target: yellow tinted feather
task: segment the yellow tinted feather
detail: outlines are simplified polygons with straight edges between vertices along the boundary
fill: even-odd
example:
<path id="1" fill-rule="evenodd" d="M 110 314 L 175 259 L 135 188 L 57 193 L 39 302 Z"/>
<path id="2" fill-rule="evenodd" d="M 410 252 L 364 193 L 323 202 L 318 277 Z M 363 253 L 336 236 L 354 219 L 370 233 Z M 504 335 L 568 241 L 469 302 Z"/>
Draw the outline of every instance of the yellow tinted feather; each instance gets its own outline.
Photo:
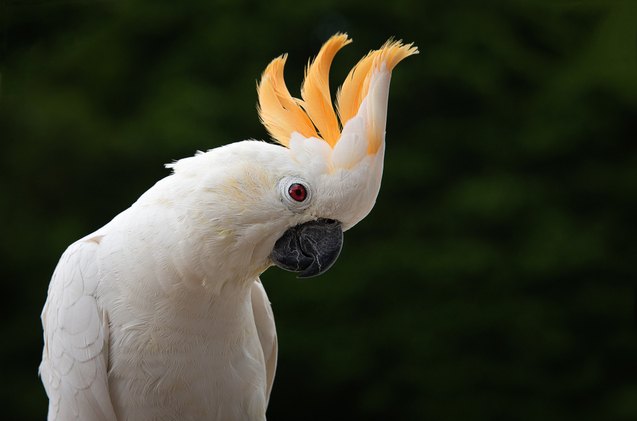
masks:
<path id="1" fill-rule="evenodd" d="M 396 65 L 405 58 L 414 54 L 418 54 L 418 49 L 412 43 L 403 45 L 401 41 L 388 40 L 379 50 L 373 50 L 356 64 L 351 70 L 342 86 L 338 91 L 336 104 L 341 124 L 345 125 L 347 121 L 356 115 L 363 100 L 367 95 L 369 87 L 369 83 L 374 70 L 378 69 L 384 61 L 390 73 Z"/>
<path id="2" fill-rule="evenodd" d="M 378 60 L 379 64 L 385 61 L 389 71 L 392 71 L 398 63 L 407 57 L 419 53 L 418 49 L 412 43 L 408 44 L 403 44 L 402 42 L 389 39 L 378 51 L 379 55 Z"/>
<path id="3" fill-rule="evenodd" d="M 258 111 L 261 120 L 272 137 L 283 146 L 289 146 L 290 135 L 296 131 L 306 138 L 312 137 L 323 138 L 333 149 L 340 137 L 342 126 L 356 116 L 363 101 L 368 95 L 372 76 L 381 69 L 384 64 L 387 71 L 391 72 L 396 65 L 406 57 L 418 53 L 418 49 L 412 44 L 404 44 L 400 41 L 388 40 L 380 49 L 371 51 L 353 67 L 337 94 L 336 105 L 337 114 L 332 103 L 329 85 L 329 70 L 335 54 L 343 47 L 351 42 L 347 35 L 339 33 L 333 36 L 324 44 L 314 60 L 308 64 L 301 90 L 302 100 L 292 97 L 285 84 L 283 71 L 287 56 L 283 55 L 275 59 L 267 66 L 257 87 L 259 99 Z M 384 114 L 381 122 L 368 122 L 368 154 L 376 153 L 384 139 Z"/>
<path id="4" fill-rule="evenodd" d="M 336 105 L 341 123 L 344 124 L 357 114 L 360 105 L 368 90 L 372 66 L 375 58 L 378 54 L 378 51 L 371 51 L 356 64 L 349 73 L 345 81 L 337 92 L 337 98 Z"/>
<path id="5" fill-rule="evenodd" d="M 298 99 L 292 97 L 286 86 L 283 75 L 283 71 L 287 56 L 282 55 L 271 62 L 265 70 L 257 87 L 259 101 L 258 112 L 262 122 L 270 134 L 276 141 L 284 146 L 288 146 L 291 134 L 296 131 L 300 133 L 305 137 L 317 137 L 318 135 L 309 117 L 298 104 Z"/>
<path id="6" fill-rule="evenodd" d="M 333 147 L 340 136 L 340 128 L 336 114 L 332 103 L 329 84 L 329 73 L 331 64 L 336 53 L 343 47 L 352 41 L 344 34 L 336 34 L 329 39 L 322 47 L 315 59 L 309 63 L 306 69 L 305 76 L 301 91 L 302 100 L 301 104 L 318 130 L 321 137 Z"/>

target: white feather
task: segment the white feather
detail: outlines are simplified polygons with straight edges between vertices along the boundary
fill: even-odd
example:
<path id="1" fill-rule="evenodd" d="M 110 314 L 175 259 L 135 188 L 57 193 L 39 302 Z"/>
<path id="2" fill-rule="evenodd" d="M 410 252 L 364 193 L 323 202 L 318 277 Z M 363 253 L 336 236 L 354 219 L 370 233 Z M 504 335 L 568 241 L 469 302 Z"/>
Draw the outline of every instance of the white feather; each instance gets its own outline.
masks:
<path id="1" fill-rule="evenodd" d="M 51 282 L 49 296 L 43 314 L 45 346 L 41 368 L 42 378 L 50 398 L 49 420 L 122 420 L 169 419 L 182 420 L 216 419 L 221 420 L 264 419 L 276 365 L 276 333 L 270 305 L 257 276 L 271 265 L 269 256 L 276 240 L 290 227 L 320 217 L 339 220 L 347 230 L 371 209 L 377 190 L 375 171 L 383 155 L 366 156 L 354 169 L 333 168 L 330 150 L 322 140 L 293 142 L 292 149 L 256 141 L 237 142 L 172 164 L 174 173 L 160 181 L 140 197 L 138 201 L 98 231 L 73 244 L 62 257 Z M 300 212 L 283 199 L 279 181 L 292 175 L 301 179 L 313 193 L 309 205 Z"/>
<path id="2" fill-rule="evenodd" d="M 95 256 L 98 246 L 95 242 L 83 241 L 70 246 L 62 257 L 54 274 L 49 289 L 48 298 L 42 316 L 45 333 L 45 347 L 40 371 L 50 402 L 48 419 L 65 420 L 116 420 L 108 389 L 107 372 L 107 349 L 108 325 L 96 302 L 95 278 L 97 274 L 95 270 Z"/>
<path id="3" fill-rule="evenodd" d="M 117 420 L 264 420 L 276 368 L 277 338 L 271 306 L 258 276 L 271 265 L 270 255 L 276 241 L 288 228 L 319 218 L 336 219 L 346 231 L 364 218 L 374 205 L 381 181 L 390 71 L 401 59 L 418 51 L 411 46 L 392 41 L 361 61 L 361 67 L 372 72 L 368 90 L 355 116 L 348 116 L 340 141 L 330 143 L 315 137 L 306 138 L 298 132 L 280 132 L 289 148 L 256 141 L 244 141 L 221 147 L 168 165 L 174 173 L 160 181 L 103 228 L 71 245 L 61 258 L 52 279 L 42 317 L 45 341 L 40 373 L 50 401 L 48 420 L 112 421 Z M 282 84 L 282 73 L 264 77 L 262 116 L 269 129 L 273 120 L 263 106 L 290 118 L 293 100 Z M 307 187 L 307 202 L 301 205 L 290 199 L 281 184 L 291 179 Z M 367 74 L 352 73 L 344 104 L 359 104 L 356 92 L 365 86 Z M 328 94 L 316 98 L 329 98 L 326 72 L 320 72 L 319 89 Z M 347 44 L 346 37 L 338 34 L 328 46 Z M 336 119 L 327 115 L 333 134 L 340 131 Z M 281 70 L 284 59 L 277 59 L 270 73 Z M 309 125 L 303 133 L 316 134 L 309 119 L 300 118 Z M 379 68 L 368 60 L 384 59 Z"/>
<path id="4" fill-rule="evenodd" d="M 175 166 L 176 173 L 160 181 L 133 205 L 100 230 L 70 246 L 61 259 L 53 277 L 43 315 L 45 338 L 41 375 L 50 399 L 49 420 L 113 420 L 176 419 L 183 420 L 216 419 L 221 420 L 264 419 L 276 363 L 276 333 L 269 301 L 256 276 L 266 268 L 269 250 L 288 222 L 270 223 L 282 205 L 267 212 L 260 209 L 274 206 L 276 190 L 265 183 L 277 177 L 252 172 L 253 180 L 246 180 L 246 166 L 251 158 L 272 164 L 288 153 L 284 148 L 259 142 L 244 142 L 230 148 L 222 148 L 197 156 Z M 252 212 L 263 219 L 259 224 L 232 226 L 239 219 L 250 220 L 250 214 L 238 215 L 237 208 L 247 205 L 237 198 L 228 197 L 228 187 L 239 181 L 256 188 Z M 219 233 L 222 226 L 228 231 L 235 230 L 235 235 Z M 234 193 L 245 194 L 244 187 Z"/>

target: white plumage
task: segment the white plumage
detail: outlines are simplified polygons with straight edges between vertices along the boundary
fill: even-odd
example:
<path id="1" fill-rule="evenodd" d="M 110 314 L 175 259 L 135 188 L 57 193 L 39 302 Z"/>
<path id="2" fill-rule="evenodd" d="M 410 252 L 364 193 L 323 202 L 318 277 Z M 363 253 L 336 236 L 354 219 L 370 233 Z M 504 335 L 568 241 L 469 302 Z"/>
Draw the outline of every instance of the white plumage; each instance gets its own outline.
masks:
<path id="1" fill-rule="evenodd" d="M 195 155 L 170 165 L 174 172 L 147 191 L 133 205 L 96 232 L 77 241 L 65 251 L 53 275 L 42 317 L 45 335 L 41 377 L 50 400 L 49 420 L 264 420 L 276 368 L 277 340 L 272 309 L 258 276 L 272 264 L 312 275 L 326 271 L 338 254 L 341 234 L 362 219 L 372 208 L 379 188 L 382 169 L 387 95 L 391 70 L 399 60 L 417 51 L 413 47 L 391 42 L 361 61 L 375 55 L 356 97 L 358 113 L 348 118 L 339 143 L 331 144 L 317 134 L 308 138 L 287 125 L 290 103 L 278 83 L 267 98 L 262 91 L 268 88 L 268 69 L 260 85 L 261 117 L 280 145 L 247 140 Z M 307 196 L 288 197 L 292 185 L 300 184 Z M 343 35 L 336 35 L 323 48 L 333 48 L 335 39 L 345 46 Z M 274 132 L 267 119 L 276 119 L 277 128 Z M 311 240 L 308 247 L 301 244 L 303 240 Z M 353 79 L 362 77 L 354 71 Z"/>

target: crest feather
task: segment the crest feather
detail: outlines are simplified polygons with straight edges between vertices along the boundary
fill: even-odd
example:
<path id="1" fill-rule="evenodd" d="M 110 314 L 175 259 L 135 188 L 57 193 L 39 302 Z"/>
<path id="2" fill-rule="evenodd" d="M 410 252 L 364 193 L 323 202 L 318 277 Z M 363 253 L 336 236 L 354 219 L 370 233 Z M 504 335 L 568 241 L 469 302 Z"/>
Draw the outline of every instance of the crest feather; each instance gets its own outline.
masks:
<path id="1" fill-rule="evenodd" d="M 391 72 L 396 65 L 405 58 L 419 52 L 416 46 L 389 39 L 380 49 L 371 51 L 352 68 L 342 86 L 337 92 L 336 111 L 332 103 L 329 85 L 329 70 L 335 54 L 343 47 L 352 42 L 346 34 L 337 33 L 324 44 L 314 60 L 310 61 L 306 69 L 301 91 L 302 99 L 292 97 L 285 84 L 283 71 L 287 55 L 283 55 L 273 60 L 266 68 L 257 87 L 259 101 L 258 110 L 261 121 L 274 139 L 282 145 L 288 147 L 292 133 L 297 132 L 306 138 L 314 137 L 322 139 L 333 149 L 339 140 L 342 128 L 347 122 L 358 114 L 361 105 L 370 92 L 370 81 L 380 72 L 388 72 L 384 94 L 378 100 L 386 103 L 386 96 Z M 383 121 L 369 122 L 368 133 L 368 154 L 376 153 L 384 138 L 384 120 L 386 116 L 386 104 L 372 114 Z"/>
<path id="2" fill-rule="evenodd" d="M 390 39 L 378 50 L 373 50 L 360 60 L 352 69 L 346 78 L 344 83 L 338 91 L 336 105 L 342 125 L 356 115 L 363 100 L 367 95 L 369 90 L 369 83 L 374 70 L 378 70 L 384 61 L 389 72 L 401 61 L 408 56 L 419 53 L 417 47 L 413 46 L 413 43 L 403 45 L 401 41 L 395 41 Z"/>
<path id="3" fill-rule="evenodd" d="M 307 137 L 319 137 L 309 117 L 298 104 L 298 99 L 292 97 L 286 86 L 283 75 L 284 66 L 287 58 L 285 54 L 271 61 L 265 70 L 257 87 L 259 100 L 258 111 L 260 119 L 272 137 L 280 144 L 287 147 L 289 143 L 290 135 L 296 131 Z"/>
<path id="4" fill-rule="evenodd" d="M 309 63 L 305 73 L 304 81 L 301 90 L 302 99 L 301 104 L 318 130 L 319 133 L 324 140 L 333 147 L 340 136 L 340 126 L 332 103 L 329 85 L 329 73 L 331 64 L 336 53 L 343 47 L 351 42 L 346 34 L 336 34 L 329 39 L 322 47 L 315 59 Z"/>

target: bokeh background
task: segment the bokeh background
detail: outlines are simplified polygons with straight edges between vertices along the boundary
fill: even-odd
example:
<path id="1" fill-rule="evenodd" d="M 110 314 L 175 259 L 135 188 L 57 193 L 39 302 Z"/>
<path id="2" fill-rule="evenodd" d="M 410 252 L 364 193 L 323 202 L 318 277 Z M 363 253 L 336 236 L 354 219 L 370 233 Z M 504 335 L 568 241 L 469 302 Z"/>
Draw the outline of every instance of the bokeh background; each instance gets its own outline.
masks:
<path id="1" fill-rule="evenodd" d="M 344 252 L 334 268 L 318 279 L 302 280 L 275 268 L 262 276 L 277 318 L 280 346 L 279 368 L 269 410 L 271 420 L 363 419 L 368 420 L 637 420 L 637 354 L 634 302 L 637 193 L 637 1 L 539 1 L 361 0 L 271 1 L 1 0 L 0 5 L 0 152 L 2 304 L 0 308 L 1 407 L 3 419 L 42 420 L 47 400 L 37 377 L 42 341 L 39 315 L 53 268 L 66 245 L 108 222 L 167 172 L 162 164 L 223 144 L 248 138 L 268 138 L 257 117 L 255 82 L 271 58 L 288 51 L 287 80 L 291 91 L 297 95 L 305 63 L 331 34 L 343 30 L 356 40 L 336 57 L 332 73 L 334 88 L 360 56 L 392 36 L 416 43 L 422 53 L 400 64 L 394 74 L 390 98 L 385 176 L 377 205 L 370 215 L 346 235 Z"/>

